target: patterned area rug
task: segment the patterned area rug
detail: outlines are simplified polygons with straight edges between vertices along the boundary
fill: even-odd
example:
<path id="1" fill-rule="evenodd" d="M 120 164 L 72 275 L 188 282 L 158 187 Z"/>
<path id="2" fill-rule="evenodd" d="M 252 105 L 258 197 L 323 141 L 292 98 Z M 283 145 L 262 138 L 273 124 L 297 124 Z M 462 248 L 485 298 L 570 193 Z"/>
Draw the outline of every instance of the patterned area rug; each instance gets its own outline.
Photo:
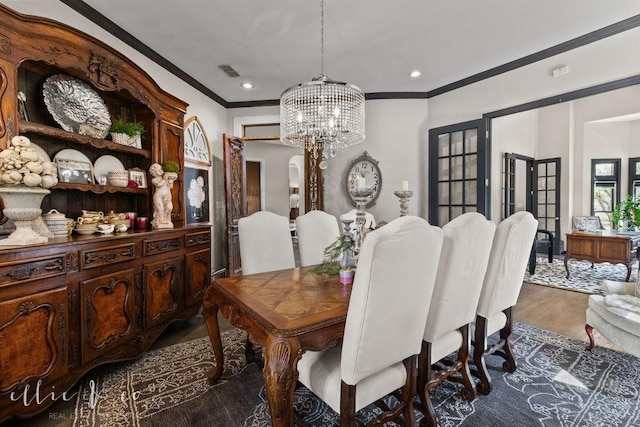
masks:
<path id="1" fill-rule="evenodd" d="M 563 261 L 559 259 L 554 259 L 551 265 L 546 257 L 538 257 L 535 272 L 532 276 L 526 271 L 523 281 L 529 283 L 567 289 L 580 292 L 592 294 L 602 294 L 601 285 L 602 280 L 625 281 L 627 272 L 626 266 L 620 264 L 614 265 L 607 263 L 602 263 L 594 264 L 593 269 L 590 262 L 573 260 L 568 261 L 570 273 L 570 278 L 566 279 L 566 272 Z M 636 282 L 638 271 L 638 263 L 634 263 L 629 281 Z"/>
<path id="2" fill-rule="evenodd" d="M 437 387 L 432 397 L 440 426 L 615 426 L 640 426 L 640 361 L 633 356 L 603 348 L 597 348 L 592 352 L 586 352 L 582 342 L 524 324 L 515 324 L 514 340 L 518 370 L 511 375 L 501 370 L 501 360 L 494 356 L 488 358 L 493 390 L 488 396 L 481 396 L 471 402 L 463 401 L 453 385 L 445 384 Z M 204 338 L 147 353 L 137 361 L 110 366 L 86 376 L 76 404 L 74 426 L 245 426 L 258 427 L 271 425 L 261 373 L 254 364 L 244 366 L 243 345 L 245 334 L 237 329 L 223 334 L 225 365 L 223 380 L 213 387 L 207 385 L 206 376 L 213 365 L 209 340 Z M 338 415 L 320 401 L 306 388 L 301 387 L 295 393 L 295 410 L 299 421 L 311 426 L 338 426 Z M 359 412 L 358 426 L 364 424 L 377 409 L 371 406 Z"/>

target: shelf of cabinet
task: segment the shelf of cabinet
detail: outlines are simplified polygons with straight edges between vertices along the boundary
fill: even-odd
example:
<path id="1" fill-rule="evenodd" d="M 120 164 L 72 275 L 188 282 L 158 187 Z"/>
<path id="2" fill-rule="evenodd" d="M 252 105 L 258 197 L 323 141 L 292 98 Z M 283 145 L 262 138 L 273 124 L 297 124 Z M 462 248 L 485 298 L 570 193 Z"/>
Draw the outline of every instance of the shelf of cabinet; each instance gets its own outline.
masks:
<path id="1" fill-rule="evenodd" d="M 62 183 L 60 182 L 54 186 L 53 189 L 71 189 L 78 190 L 86 192 L 91 192 L 96 194 L 111 193 L 124 193 L 147 194 L 148 188 L 137 188 L 121 187 L 105 185 L 93 185 L 89 184 L 69 183 Z"/>
<path id="2" fill-rule="evenodd" d="M 149 150 L 124 146 L 115 142 L 103 139 L 99 139 L 66 131 L 65 130 L 33 122 L 19 120 L 19 131 L 21 135 L 29 132 L 83 145 L 89 145 L 95 148 L 137 155 L 149 159 L 151 158 L 151 151 Z"/>

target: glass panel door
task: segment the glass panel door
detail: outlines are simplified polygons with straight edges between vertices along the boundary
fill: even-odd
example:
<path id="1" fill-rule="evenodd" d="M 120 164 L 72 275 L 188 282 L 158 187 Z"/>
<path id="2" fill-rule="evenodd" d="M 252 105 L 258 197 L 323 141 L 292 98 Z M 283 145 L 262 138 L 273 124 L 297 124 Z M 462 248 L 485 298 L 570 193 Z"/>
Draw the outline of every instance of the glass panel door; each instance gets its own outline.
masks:
<path id="1" fill-rule="evenodd" d="M 560 158 L 537 160 L 533 162 L 534 169 L 533 176 L 535 184 L 533 193 L 535 210 L 534 213 L 538 220 L 538 229 L 547 230 L 551 232 L 554 237 L 554 242 L 560 242 Z M 559 256 L 561 249 L 561 244 L 554 244 L 554 253 Z"/>
<path id="2" fill-rule="evenodd" d="M 480 120 L 462 123 L 429 130 L 429 222 L 435 225 L 443 225 L 463 213 L 476 211 L 488 215 L 488 184 L 486 180 L 488 166 L 485 131 L 485 120 Z"/>

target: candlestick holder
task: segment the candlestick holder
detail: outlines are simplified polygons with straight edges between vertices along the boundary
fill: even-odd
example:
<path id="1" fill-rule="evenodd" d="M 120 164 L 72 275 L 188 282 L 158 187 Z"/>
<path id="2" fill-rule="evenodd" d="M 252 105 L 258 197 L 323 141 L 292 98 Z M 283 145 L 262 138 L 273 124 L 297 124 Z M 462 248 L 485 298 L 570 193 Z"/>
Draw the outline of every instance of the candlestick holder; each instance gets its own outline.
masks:
<path id="1" fill-rule="evenodd" d="M 359 254 L 365 235 L 365 231 L 364 227 L 366 222 L 365 215 L 365 208 L 369 196 L 373 194 L 373 188 L 358 188 L 350 190 L 350 192 L 356 203 L 356 220 L 355 218 L 356 228 L 354 237 L 355 245 L 354 253 Z"/>
<path id="2" fill-rule="evenodd" d="M 409 199 L 413 196 L 414 192 L 410 190 L 406 191 L 394 191 L 394 194 L 399 198 L 400 204 L 400 217 L 405 216 L 408 214 L 409 208 Z"/>

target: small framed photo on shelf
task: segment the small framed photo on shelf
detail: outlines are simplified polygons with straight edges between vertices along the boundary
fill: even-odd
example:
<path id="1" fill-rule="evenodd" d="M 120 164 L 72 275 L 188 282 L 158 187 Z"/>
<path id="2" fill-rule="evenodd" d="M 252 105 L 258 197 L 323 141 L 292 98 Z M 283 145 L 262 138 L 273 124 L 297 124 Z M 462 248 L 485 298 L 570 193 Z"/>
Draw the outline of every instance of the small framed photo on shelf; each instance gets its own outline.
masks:
<path id="1" fill-rule="evenodd" d="M 129 179 L 135 181 L 138 186 L 138 188 L 147 188 L 147 180 L 146 173 L 144 170 L 136 168 L 137 169 L 133 169 L 129 170 Z"/>
<path id="2" fill-rule="evenodd" d="M 59 159 L 55 159 L 58 167 L 58 172 L 59 182 L 65 183 L 94 184 L 93 175 L 93 167 L 91 163 L 77 160 Z"/>

